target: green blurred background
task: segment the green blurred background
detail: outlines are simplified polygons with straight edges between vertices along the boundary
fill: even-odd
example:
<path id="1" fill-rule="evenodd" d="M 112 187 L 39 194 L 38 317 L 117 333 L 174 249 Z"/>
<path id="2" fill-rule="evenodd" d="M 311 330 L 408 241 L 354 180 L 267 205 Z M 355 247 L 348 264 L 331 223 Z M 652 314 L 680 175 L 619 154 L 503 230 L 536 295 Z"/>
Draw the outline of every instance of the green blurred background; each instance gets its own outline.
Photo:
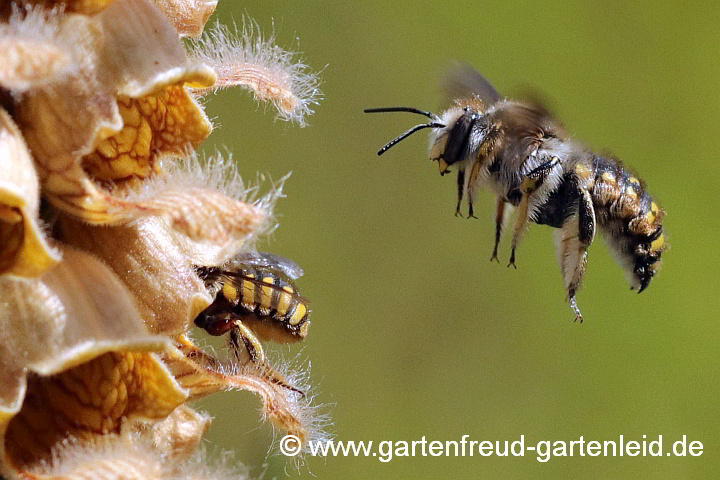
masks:
<path id="1" fill-rule="evenodd" d="M 665 436 L 665 448 L 684 435 L 703 442 L 705 453 L 699 457 L 554 458 L 541 464 L 528 452 L 525 457 L 414 457 L 382 463 L 376 458 L 311 458 L 299 474 L 283 456 L 266 456 L 273 430 L 258 420 L 259 399 L 243 391 L 216 395 L 199 404 L 216 418 L 208 436 L 210 449 L 237 450 L 238 459 L 266 478 L 286 476 L 341 479 L 375 478 L 720 478 L 720 324 L 718 320 L 718 162 L 720 122 L 720 5 L 716 2 L 492 2 L 488 1 L 420 2 L 395 1 L 333 2 L 266 1 L 253 4 L 223 0 L 215 17 L 226 24 L 248 14 L 268 32 L 274 27 L 279 45 L 301 50 L 306 63 L 322 73 L 324 98 L 305 129 L 274 120 L 274 111 L 255 104 L 244 90 L 224 91 L 208 99 L 208 113 L 221 124 L 204 146 L 206 153 L 227 146 L 245 177 L 253 180 L 257 171 L 277 177 L 293 172 L 276 210 L 281 227 L 259 248 L 290 257 L 306 269 L 298 287 L 313 301 L 313 325 L 303 345 L 273 348 L 286 358 L 310 359 L 318 402 L 327 404 L 338 440 L 459 440 L 465 433 L 473 440 L 516 440 L 524 433 L 527 445 L 542 440 L 605 440 Z M 672 247 L 651 287 L 640 296 L 629 291 L 622 271 L 599 238 L 590 250 L 589 272 L 578 300 L 586 321 L 576 325 L 567 304 L 549 227 L 532 226 L 519 250 L 518 270 L 506 269 L 510 238 L 501 244 L 501 265 L 489 262 L 493 239 L 494 199 L 485 192 L 476 203 L 479 220 L 456 219 L 454 177 L 441 177 L 426 155 L 427 135 L 418 133 L 380 159 L 374 154 L 384 143 L 421 119 L 407 114 L 363 115 L 363 107 L 409 105 L 438 111 L 445 107 L 439 81 L 453 60 L 468 62 L 486 75 L 506 96 L 537 89 L 572 133 L 598 151 L 611 151 L 641 174 L 655 199 L 667 210 L 666 225 Z"/>

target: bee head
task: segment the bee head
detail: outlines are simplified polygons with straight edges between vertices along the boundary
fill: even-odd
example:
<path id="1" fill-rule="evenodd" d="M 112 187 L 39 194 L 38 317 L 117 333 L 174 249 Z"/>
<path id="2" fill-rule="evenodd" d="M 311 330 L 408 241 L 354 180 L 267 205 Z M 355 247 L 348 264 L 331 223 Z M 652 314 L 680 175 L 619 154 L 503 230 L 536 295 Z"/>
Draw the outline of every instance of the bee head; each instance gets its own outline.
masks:
<path id="1" fill-rule="evenodd" d="M 435 128 L 430 135 L 429 144 L 429 156 L 431 160 L 438 161 L 441 176 L 449 172 L 449 167 L 465 160 L 481 145 L 487 135 L 487 122 L 485 116 L 469 106 L 463 107 L 454 107 L 444 112 L 442 118 L 442 122 L 445 126 L 441 128 Z"/>
<path id="2" fill-rule="evenodd" d="M 487 122 L 484 115 L 469 106 L 464 107 L 454 107 L 445 111 L 441 117 L 433 113 L 410 107 L 393 107 L 366 109 L 364 113 L 401 112 L 408 112 L 424 115 L 431 119 L 431 122 L 417 125 L 389 142 L 378 151 L 378 155 L 382 155 L 393 146 L 419 130 L 432 127 L 429 140 L 429 155 L 431 160 L 438 161 L 441 175 L 449 173 L 449 167 L 454 164 L 463 161 L 482 144 L 487 132 Z"/>

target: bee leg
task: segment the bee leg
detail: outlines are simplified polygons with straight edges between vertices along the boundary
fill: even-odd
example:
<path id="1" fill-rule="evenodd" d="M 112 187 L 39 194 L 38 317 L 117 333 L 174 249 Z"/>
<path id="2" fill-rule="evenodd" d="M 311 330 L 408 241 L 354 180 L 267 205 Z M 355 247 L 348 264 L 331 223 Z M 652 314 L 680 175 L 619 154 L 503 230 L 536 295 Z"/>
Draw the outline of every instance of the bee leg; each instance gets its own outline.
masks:
<path id="1" fill-rule="evenodd" d="M 469 219 L 472 218 L 477 219 L 478 217 L 474 215 L 473 203 L 472 202 L 468 202 L 468 214 L 467 218 Z"/>
<path id="2" fill-rule="evenodd" d="M 242 362 L 245 360 L 241 354 L 246 351 L 250 361 L 254 363 L 265 363 L 265 356 L 263 348 L 257 336 L 245 325 L 238 318 L 234 322 L 234 327 L 230 332 L 230 340 L 236 359 Z"/>
<path id="3" fill-rule="evenodd" d="M 589 192 L 582 187 L 579 192 L 579 205 L 577 214 L 568 219 L 560 231 L 558 246 L 558 257 L 563 272 L 566 289 L 568 293 L 568 301 L 575 314 L 575 321 L 583 322 L 583 318 L 576 302 L 576 294 L 580 287 L 586 270 L 588 254 L 587 249 L 594 239 L 596 228 L 594 209 Z"/>
<path id="4" fill-rule="evenodd" d="M 277 372 L 265 361 L 266 359 L 262 346 L 256 335 L 245 325 L 240 320 L 236 319 L 234 323 L 234 328 L 230 332 L 230 341 L 232 345 L 235 356 L 242 364 L 248 361 L 241 356 L 241 352 L 246 351 L 249 356 L 249 361 L 259 366 L 267 379 L 271 382 L 281 386 L 299 394 L 304 397 L 305 393 L 288 383 L 283 376 Z"/>
<path id="5" fill-rule="evenodd" d="M 467 199 L 468 207 L 468 218 L 477 218 L 474 214 L 474 207 L 478 185 L 482 180 L 483 170 L 481 162 L 474 162 L 470 170 L 470 173 L 467 177 L 466 186 L 468 201 Z"/>
<path id="6" fill-rule="evenodd" d="M 495 241 L 493 250 L 492 255 L 490 260 L 496 260 L 499 264 L 499 260 L 497 255 L 498 251 L 499 244 L 502 236 L 502 232 L 505 214 L 505 210 L 506 202 L 502 198 L 498 197 L 496 205 L 495 232 Z"/>
<path id="7" fill-rule="evenodd" d="M 462 216 L 460 209 L 461 209 L 461 203 L 463 198 L 465 187 L 465 169 L 459 169 L 457 176 L 457 189 L 458 199 L 456 209 L 455 216 Z"/>
<path id="8" fill-rule="evenodd" d="M 583 317 L 578 307 L 576 302 L 575 291 L 573 291 L 568 293 L 569 303 L 571 308 L 574 312 L 576 316 L 575 318 L 575 322 L 580 321 L 578 322 L 583 323 Z"/>
<path id="9" fill-rule="evenodd" d="M 529 210 L 531 196 L 537 191 L 551 172 L 560 162 L 559 157 L 553 157 L 551 160 L 540 165 L 527 174 L 519 188 L 519 190 L 522 195 L 519 205 L 511 247 L 511 255 L 508 267 L 511 265 L 516 268 L 515 261 L 515 255 L 517 247 L 527 227 L 529 220 L 530 208 Z"/>
<path id="10" fill-rule="evenodd" d="M 516 220 L 511 245 L 511 254 L 508 267 L 513 266 L 516 270 L 515 258 L 516 260 L 516 250 L 523 235 L 527 229 L 529 218 L 529 210 L 530 198 L 535 189 L 533 185 L 526 179 L 523 184 L 522 189 L 522 197 L 518 206 Z"/>
<path id="11" fill-rule="evenodd" d="M 511 254 L 508 267 L 512 266 L 517 269 L 515 262 L 516 256 L 516 250 L 524 232 L 527 229 L 528 219 L 529 202 L 530 194 L 525 193 L 518 207 L 516 221 L 511 246 Z"/>

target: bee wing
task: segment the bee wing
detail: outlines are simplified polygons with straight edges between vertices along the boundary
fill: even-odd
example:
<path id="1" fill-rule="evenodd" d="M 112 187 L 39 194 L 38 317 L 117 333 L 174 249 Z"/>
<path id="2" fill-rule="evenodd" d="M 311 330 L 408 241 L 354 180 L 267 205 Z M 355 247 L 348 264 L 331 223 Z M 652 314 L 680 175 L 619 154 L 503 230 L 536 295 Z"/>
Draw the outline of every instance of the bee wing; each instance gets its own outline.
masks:
<path id="1" fill-rule="evenodd" d="M 548 135 L 554 135 L 550 114 L 543 107 L 535 104 L 516 102 L 508 105 L 497 115 L 501 118 L 506 129 L 512 132 L 512 136 L 518 138 L 525 138 L 540 139 Z"/>
<path id="2" fill-rule="evenodd" d="M 232 264 L 244 265 L 254 267 L 265 268 L 281 272 L 291 279 L 294 280 L 304 275 L 303 269 L 293 261 L 285 257 L 266 252 L 246 252 L 239 255 L 232 260 Z"/>
<path id="3" fill-rule="evenodd" d="M 282 293 L 288 294 L 302 303 L 306 304 L 310 304 L 309 300 L 295 292 L 288 292 L 282 288 L 282 286 L 276 284 L 263 281 L 261 278 L 247 276 L 241 272 L 236 272 L 223 270 L 219 272 L 219 275 L 223 277 L 227 281 L 235 285 L 238 289 L 242 288 L 242 281 L 248 281 L 259 287 L 267 287 Z"/>
<path id="4" fill-rule="evenodd" d="M 472 96 L 479 98 L 488 108 L 501 100 L 501 96 L 484 76 L 468 65 L 463 63 L 458 63 L 452 67 L 445 81 L 445 91 L 454 99 L 471 97 Z"/>
<path id="5" fill-rule="evenodd" d="M 514 169 L 520 170 L 528 156 L 546 139 L 550 137 L 565 137 L 564 131 L 559 123 L 555 121 L 548 110 L 542 105 L 535 103 L 512 102 L 503 107 L 501 111 L 496 112 L 498 120 L 500 120 L 508 132 L 508 137 L 515 139 L 511 144 L 507 145 L 503 157 Z"/>

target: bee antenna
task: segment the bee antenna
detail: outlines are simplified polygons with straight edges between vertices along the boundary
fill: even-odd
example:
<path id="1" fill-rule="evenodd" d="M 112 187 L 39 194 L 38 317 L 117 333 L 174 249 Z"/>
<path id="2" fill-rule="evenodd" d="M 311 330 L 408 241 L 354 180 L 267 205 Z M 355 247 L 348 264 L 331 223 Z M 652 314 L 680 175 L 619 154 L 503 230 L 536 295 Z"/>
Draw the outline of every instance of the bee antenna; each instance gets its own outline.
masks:
<path id="1" fill-rule="evenodd" d="M 376 153 L 379 157 L 392 147 L 409 136 L 418 131 L 427 128 L 444 128 L 446 125 L 436 122 L 430 123 L 417 125 L 413 127 L 401 135 L 397 137 L 389 142 Z"/>
<path id="2" fill-rule="evenodd" d="M 416 108 L 410 107 L 383 107 L 381 108 L 369 108 L 364 110 L 364 113 L 375 113 L 398 112 L 406 112 L 419 114 L 427 117 L 436 122 L 440 120 L 440 117 L 435 114 L 431 112 L 421 110 Z"/>

